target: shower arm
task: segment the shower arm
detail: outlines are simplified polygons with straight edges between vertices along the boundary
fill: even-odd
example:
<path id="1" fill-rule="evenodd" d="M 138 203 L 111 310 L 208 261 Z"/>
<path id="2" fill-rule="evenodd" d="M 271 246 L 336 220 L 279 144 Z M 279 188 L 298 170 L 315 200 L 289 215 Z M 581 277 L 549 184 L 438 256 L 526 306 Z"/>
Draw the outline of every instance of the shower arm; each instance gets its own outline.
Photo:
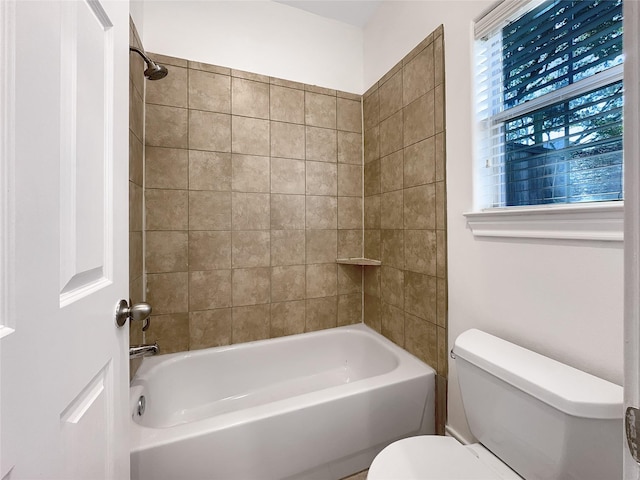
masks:
<path id="1" fill-rule="evenodd" d="M 145 61 L 149 66 L 154 65 L 155 65 L 155 62 L 154 62 L 147 56 L 145 52 L 140 49 L 136 47 L 130 46 L 130 51 L 133 51 L 139 54 Z"/>

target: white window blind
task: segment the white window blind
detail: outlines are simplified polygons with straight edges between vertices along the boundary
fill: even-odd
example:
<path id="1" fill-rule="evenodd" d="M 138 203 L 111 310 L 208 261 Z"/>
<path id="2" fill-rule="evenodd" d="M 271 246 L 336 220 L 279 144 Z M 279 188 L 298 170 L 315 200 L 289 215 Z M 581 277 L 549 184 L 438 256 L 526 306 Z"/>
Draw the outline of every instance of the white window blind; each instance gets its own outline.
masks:
<path id="1" fill-rule="evenodd" d="M 476 93 L 479 130 L 478 141 L 480 208 L 622 200 L 622 0 L 548 0 L 503 2 L 476 23 Z"/>

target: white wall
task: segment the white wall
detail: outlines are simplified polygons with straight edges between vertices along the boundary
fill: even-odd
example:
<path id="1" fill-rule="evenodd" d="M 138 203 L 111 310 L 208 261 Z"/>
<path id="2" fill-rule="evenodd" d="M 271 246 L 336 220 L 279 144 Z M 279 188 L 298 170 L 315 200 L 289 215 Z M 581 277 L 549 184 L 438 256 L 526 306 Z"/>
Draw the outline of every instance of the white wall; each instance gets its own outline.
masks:
<path id="1" fill-rule="evenodd" d="M 464 330 L 474 326 L 611 381 L 622 384 L 623 314 L 623 244 L 575 243 L 548 241 L 482 240 L 473 238 L 462 213 L 473 210 L 473 202 L 472 21 L 492 4 L 486 1 L 442 1 L 385 1 L 364 30 L 364 83 L 366 89 L 394 65 L 420 41 L 440 24 L 444 24 L 445 44 L 447 149 L 448 251 L 449 297 L 449 345 Z M 468 440 L 472 440 L 461 405 L 455 367 L 450 360 L 449 403 L 449 426 Z"/>
<path id="2" fill-rule="evenodd" d="M 137 32 L 141 39 L 143 38 L 144 30 L 144 2 L 141 0 L 130 0 L 129 7 L 130 15 L 136 27 Z"/>
<path id="3" fill-rule="evenodd" d="M 363 92 L 362 64 L 362 29 L 322 17 L 285 5 L 269 1 L 168 1 L 146 0 L 144 6 L 144 27 L 143 44 L 148 51 L 237 69 L 359 94 Z"/>

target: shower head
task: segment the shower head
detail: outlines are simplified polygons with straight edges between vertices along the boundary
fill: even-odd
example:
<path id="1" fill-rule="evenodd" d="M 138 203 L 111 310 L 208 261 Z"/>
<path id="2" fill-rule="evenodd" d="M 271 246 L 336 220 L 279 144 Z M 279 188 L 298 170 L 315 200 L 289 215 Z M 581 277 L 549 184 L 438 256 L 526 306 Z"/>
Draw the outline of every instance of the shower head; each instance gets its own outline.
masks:
<path id="1" fill-rule="evenodd" d="M 130 46 L 130 51 L 133 51 L 137 53 L 143 58 L 147 65 L 144 75 L 150 80 L 158 80 L 164 78 L 169 73 L 166 67 L 162 65 L 156 63 L 152 60 L 141 50 L 135 47 Z"/>

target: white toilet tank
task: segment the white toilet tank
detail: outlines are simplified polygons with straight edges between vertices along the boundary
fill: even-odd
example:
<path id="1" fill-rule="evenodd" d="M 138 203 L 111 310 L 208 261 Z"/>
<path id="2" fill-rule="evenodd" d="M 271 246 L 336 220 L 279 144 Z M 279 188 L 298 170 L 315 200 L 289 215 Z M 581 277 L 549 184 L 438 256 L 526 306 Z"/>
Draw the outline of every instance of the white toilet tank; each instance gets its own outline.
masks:
<path id="1" fill-rule="evenodd" d="M 622 478 L 623 427 L 623 387 L 614 384 L 558 362 L 473 328 L 457 337 L 453 350 L 464 407 L 471 431 L 479 441 L 526 480 L 616 480 Z"/>

